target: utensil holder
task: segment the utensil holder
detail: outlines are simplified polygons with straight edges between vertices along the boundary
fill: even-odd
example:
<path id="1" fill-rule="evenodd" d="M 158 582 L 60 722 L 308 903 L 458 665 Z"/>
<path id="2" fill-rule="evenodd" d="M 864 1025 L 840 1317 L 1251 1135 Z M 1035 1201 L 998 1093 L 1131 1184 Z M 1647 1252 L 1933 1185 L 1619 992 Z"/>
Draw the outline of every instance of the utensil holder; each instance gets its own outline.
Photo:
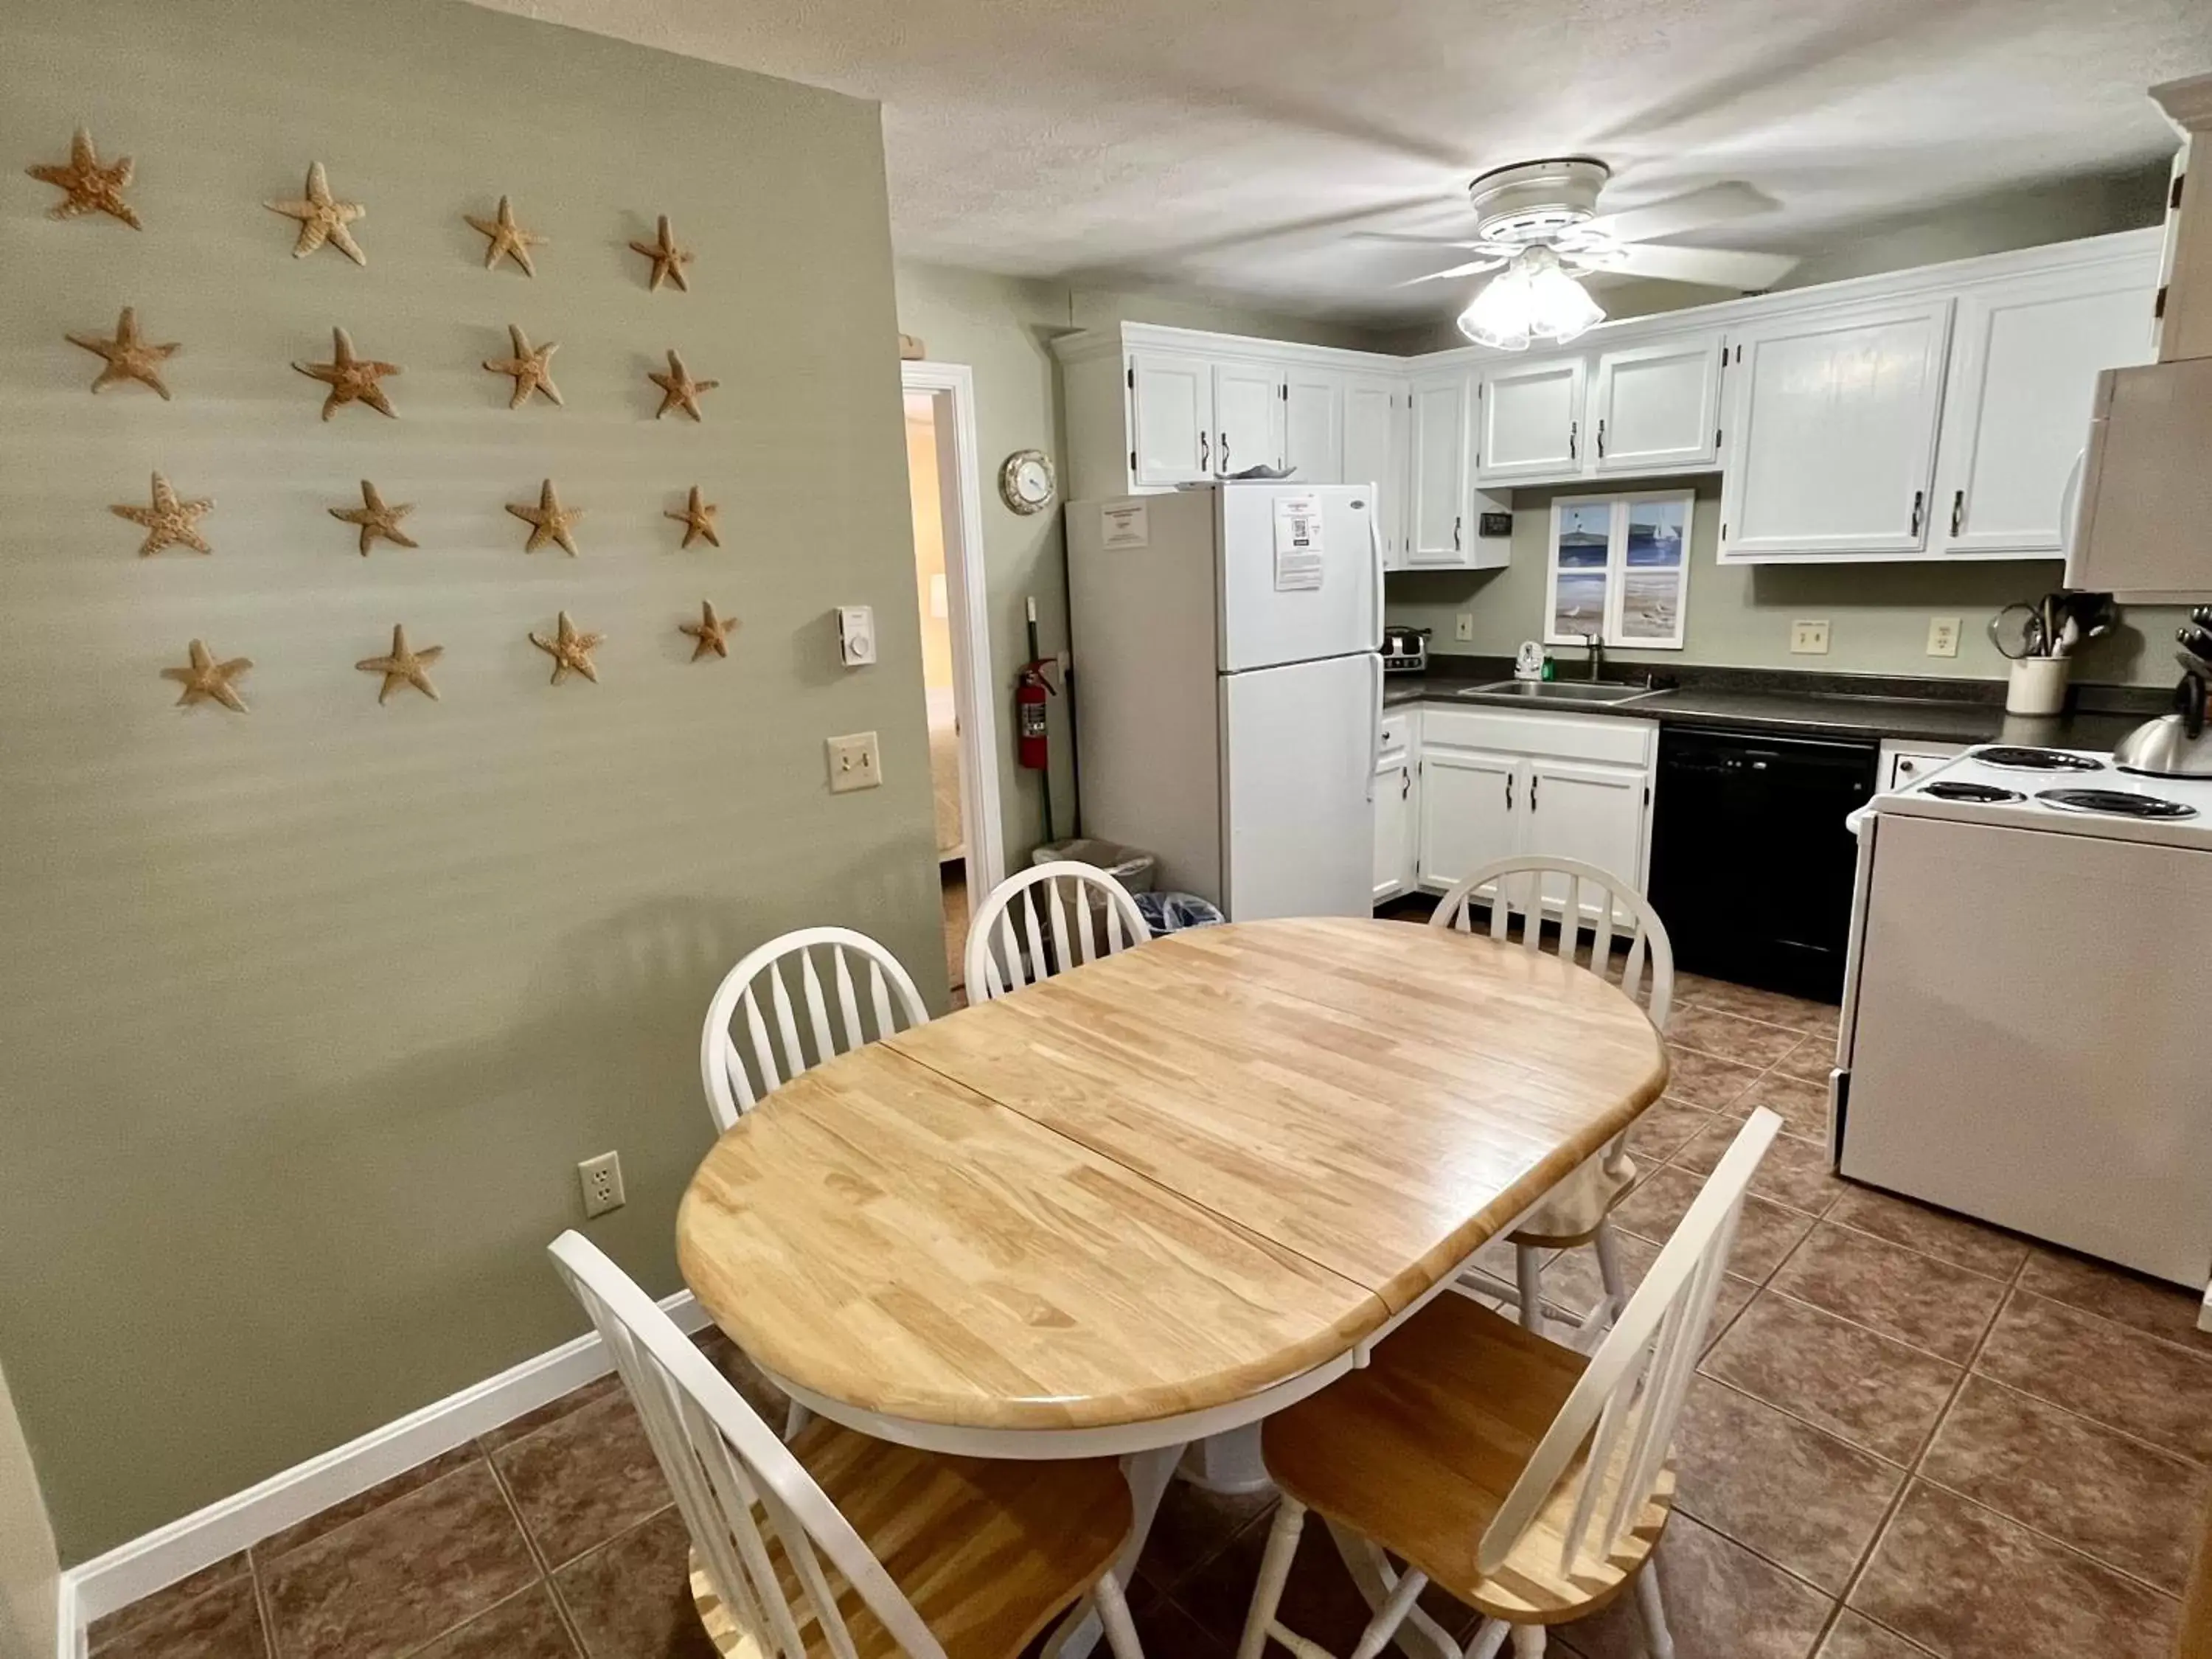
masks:
<path id="1" fill-rule="evenodd" d="M 2063 710 L 2068 681 L 2068 659 L 2063 657 L 2027 657 L 2012 661 L 2005 706 L 2007 714 L 2039 716 L 2057 714 Z"/>

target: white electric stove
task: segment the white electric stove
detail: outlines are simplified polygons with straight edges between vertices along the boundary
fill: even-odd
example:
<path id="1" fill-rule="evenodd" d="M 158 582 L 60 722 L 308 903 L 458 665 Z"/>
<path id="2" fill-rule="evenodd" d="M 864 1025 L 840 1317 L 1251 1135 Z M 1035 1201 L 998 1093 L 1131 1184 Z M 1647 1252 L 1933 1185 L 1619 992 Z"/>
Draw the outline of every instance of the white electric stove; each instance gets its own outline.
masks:
<path id="1" fill-rule="evenodd" d="M 2204 1038 L 2212 986 L 2212 780 L 2131 775 L 2100 753 L 1994 744 L 1979 747 L 1852 814 L 1860 853 L 1832 1120 L 1842 1174 L 2203 1291 L 2212 1276 L 2212 1095 Z"/>

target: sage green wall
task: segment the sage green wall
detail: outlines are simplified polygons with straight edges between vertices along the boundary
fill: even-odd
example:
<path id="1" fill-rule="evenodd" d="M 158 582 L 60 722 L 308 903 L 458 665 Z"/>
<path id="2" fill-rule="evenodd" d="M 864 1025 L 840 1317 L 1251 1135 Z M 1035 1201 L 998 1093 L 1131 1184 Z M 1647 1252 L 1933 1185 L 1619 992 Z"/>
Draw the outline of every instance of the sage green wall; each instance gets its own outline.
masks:
<path id="1" fill-rule="evenodd" d="M 4 1374 L 0 1374 L 0 1659 L 52 1659 L 57 1638 L 57 1593 L 58 1568 L 53 1534 Z"/>
<path id="2" fill-rule="evenodd" d="M 1720 565 L 1717 561 L 1720 480 L 1710 476 L 1672 482 L 1695 488 L 1685 649 L 1678 652 L 1608 648 L 1610 659 L 1661 665 L 1675 663 L 1893 675 L 1998 677 L 2008 666 L 1986 636 L 1985 623 L 2004 604 L 2035 599 L 2058 582 L 2061 568 L 2056 560 L 1935 564 Z M 1523 489 L 1513 493 L 1515 520 L 1510 566 L 1500 572 L 1395 572 L 1388 578 L 1386 614 L 1394 622 L 1431 628 L 1431 653 L 1511 656 L 1522 640 L 1541 639 L 1547 600 L 1550 507 L 1559 495 L 1597 493 L 1584 486 L 1570 490 Z M 2171 636 L 2185 613 L 2179 607 L 2128 607 L 2114 632 L 2081 650 L 2073 676 L 2081 682 L 2160 684 L 2172 682 Z M 1790 625 L 1797 618 L 1826 618 L 1831 622 L 1831 651 L 1826 657 L 1791 654 Z M 1960 652 L 1955 659 L 1925 655 L 1929 619 L 1957 615 L 1965 622 Z M 1473 615 L 1473 641 L 1455 639 L 1455 616 L 1462 611 Z M 1580 661 L 1579 647 L 1560 647 L 1563 660 Z M 1636 483 L 1638 489 L 1670 487 L 1663 481 Z"/>
<path id="3" fill-rule="evenodd" d="M 996 467 L 1014 449 L 1040 447 L 1054 457 L 1063 483 L 1067 476 L 1058 367 L 1048 343 L 1068 332 L 1138 321 L 1357 349 L 1376 349 L 1376 337 L 1361 331 L 1265 313 L 1195 291 L 1087 289 L 903 261 L 896 271 L 899 327 L 921 339 L 933 361 L 969 364 L 975 374 L 994 684 L 999 686 L 1001 813 L 1010 868 L 1026 861 L 1029 848 L 1044 838 L 1041 778 L 1016 766 L 1010 700 L 1013 669 L 1027 657 L 1024 599 L 1037 597 L 1042 649 L 1064 652 L 1067 639 L 1064 556 L 1059 511 L 1024 517 L 1007 509 L 995 490 Z M 1058 835 L 1071 834 L 1074 801 L 1065 702 L 1050 705 L 1054 800 Z"/>
<path id="4" fill-rule="evenodd" d="M 579 1214 L 576 1160 L 619 1148 L 629 1203 L 589 1229 L 656 1294 L 672 1291 L 674 1201 L 710 1136 L 696 1065 L 699 1018 L 718 976 L 747 948 L 794 925 L 848 922 L 884 939 L 942 1006 L 944 988 L 879 123 L 870 105 L 446 1 L 0 0 L 0 208 L 1 614 L 0 689 L 0 1131 L 11 1179 L 0 1220 L 0 1339 L 65 1560 L 76 1561 L 548 1348 L 583 1325 L 541 1252 Z M 55 223 L 26 163 L 64 157 L 76 125 L 136 161 L 143 234 L 100 219 Z M 181 341 L 168 404 L 132 386 L 87 396 L 95 362 L 62 335 L 109 329 L 130 303 L 153 339 Z M 366 203 L 364 270 L 327 250 L 301 262 L 265 198 L 294 197 L 315 158 L 338 193 Z M 331 324 L 405 371 L 389 385 L 400 419 L 349 407 L 326 425 L 293 359 L 327 357 Z M 216 553 L 143 559 L 109 503 L 143 500 L 152 469 L 218 505 L 206 522 Z M 160 672 L 195 638 L 252 660 L 246 715 L 179 708 Z M 436 704 L 408 692 L 384 708 L 355 660 L 382 652 L 395 621 L 444 651 Z M 550 341 L 566 406 L 507 410 L 509 385 L 477 365 L 505 352 L 509 320 Z M 359 556 L 325 508 L 357 501 L 361 477 L 406 502 L 421 549 Z M 542 234 L 537 280 L 482 269 L 483 240 L 461 222 L 505 193 Z M 552 686 L 526 635 L 563 610 L 605 635 L 599 683 Z M 580 558 L 521 552 L 524 528 L 502 511 L 551 475 L 582 520 Z M 670 346 L 720 386 L 701 424 L 656 420 L 647 372 Z M 665 211 L 696 255 L 690 293 L 649 292 L 627 243 Z M 831 799 L 823 738 L 873 728 L 883 734 L 884 787 Z M 664 513 L 696 481 L 721 505 L 722 549 L 680 551 Z M 743 620 L 729 659 L 692 665 L 678 626 L 708 597 Z M 831 609 L 872 602 L 884 627 L 878 667 L 838 666 Z"/>

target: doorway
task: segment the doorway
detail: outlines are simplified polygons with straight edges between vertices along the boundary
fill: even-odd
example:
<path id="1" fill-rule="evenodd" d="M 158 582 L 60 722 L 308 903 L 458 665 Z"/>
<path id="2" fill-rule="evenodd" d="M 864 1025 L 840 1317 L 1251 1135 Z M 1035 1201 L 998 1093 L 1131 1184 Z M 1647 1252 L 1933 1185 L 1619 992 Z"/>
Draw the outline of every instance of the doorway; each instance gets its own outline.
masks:
<path id="1" fill-rule="evenodd" d="M 947 975 L 956 1006 L 964 1000 L 963 957 L 971 906 L 1004 876 L 997 778 L 996 691 L 991 670 L 980 531 L 981 494 L 975 441 L 972 374 L 965 366 L 911 362 L 902 364 L 904 421 L 915 547 L 915 596 L 919 616 Z"/>

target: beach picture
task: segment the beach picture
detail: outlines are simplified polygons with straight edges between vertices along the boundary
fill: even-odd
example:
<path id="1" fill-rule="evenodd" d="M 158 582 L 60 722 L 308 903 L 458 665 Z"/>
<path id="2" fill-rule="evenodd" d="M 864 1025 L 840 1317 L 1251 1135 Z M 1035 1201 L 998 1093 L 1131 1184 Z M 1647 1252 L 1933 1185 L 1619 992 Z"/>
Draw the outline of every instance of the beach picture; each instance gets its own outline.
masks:
<path id="1" fill-rule="evenodd" d="M 1555 573 L 1550 631 L 1552 637 L 1574 637 L 1605 632 L 1609 579 L 1612 505 L 1610 501 L 1569 505 L 1562 502 L 1556 511 Z"/>
<path id="2" fill-rule="evenodd" d="M 1679 643 L 1682 627 L 1681 605 L 1686 566 L 1687 499 L 1679 497 L 1630 502 L 1625 547 L 1620 636 L 1623 642 Z"/>
<path id="3" fill-rule="evenodd" d="M 1557 498 L 1552 506 L 1551 593 L 1547 632 L 1548 644 L 1579 644 L 1594 633 L 1613 645 L 1674 649 L 1682 648 L 1693 498 L 1686 490 L 1609 497 Z"/>

